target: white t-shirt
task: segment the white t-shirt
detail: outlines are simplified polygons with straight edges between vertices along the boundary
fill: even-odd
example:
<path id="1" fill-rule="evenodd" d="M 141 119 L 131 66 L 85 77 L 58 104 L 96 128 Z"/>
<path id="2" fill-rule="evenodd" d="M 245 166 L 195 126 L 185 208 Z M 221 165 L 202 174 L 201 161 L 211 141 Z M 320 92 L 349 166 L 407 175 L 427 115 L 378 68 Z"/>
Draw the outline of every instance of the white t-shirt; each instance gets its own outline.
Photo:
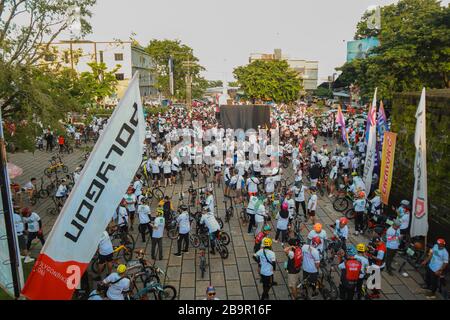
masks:
<path id="1" fill-rule="evenodd" d="M 99 254 L 105 256 L 110 254 L 113 253 L 113 246 L 109 235 L 107 231 L 102 232 L 102 236 L 98 245 L 99 250 Z"/>
<path id="2" fill-rule="evenodd" d="M 303 261 L 302 266 L 303 270 L 309 273 L 314 273 L 318 272 L 316 265 L 317 262 L 320 262 L 320 255 L 318 250 L 310 245 L 305 244 L 302 248 L 303 256 Z"/>
<path id="3" fill-rule="evenodd" d="M 142 194 L 142 190 L 143 182 L 140 180 L 136 180 L 133 185 L 133 187 L 135 190 L 134 195 L 135 193 L 136 197 L 140 196 Z"/>
<path id="4" fill-rule="evenodd" d="M 318 234 L 315 230 L 311 230 L 309 233 L 307 238 L 310 240 L 317 236 L 318 237 L 321 239 L 321 244 L 316 247 L 316 249 L 322 252 L 323 252 L 324 241 L 327 239 L 327 235 L 325 230 L 321 230 L 320 234 L 319 232 Z"/>
<path id="5" fill-rule="evenodd" d="M 133 212 L 135 212 L 135 204 L 137 199 L 135 194 L 126 194 L 124 197 L 124 198 L 128 205 L 127 206 L 128 211 Z"/>
<path id="6" fill-rule="evenodd" d="M 246 183 L 247 185 L 248 192 L 253 193 L 259 192 L 258 191 L 258 184 L 260 183 L 258 179 L 255 177 L 252 177 L 248 178 Z"/>
<path id="7" fill-rule="evenodd" d="M 139 216 L 139 220 L 140 224 L 145 224 L 150 222 L 150 208 L 148 205 L 140 204 L 137 209 L 137 212 Z"/>
<path id="8" fill-rule="evenodd" d="M 58 188 L 55 195 L 57 197 L 62 197 L 66 196 L 67 192 L 68 192 L 67 187 L 67 186 L 60 184 L 58 187 Z"/>
<path id="9" fill-rule="evenodd" d="M 212 233 L 218 230 L 220 230 L 220 226 L 215 217 L 213 214 L 203 214 L 200 220 L 200 224 L 202 224 L 204 223 L 208 229 L 209 233 Z"/>
<path id="10" fill-rule="evenodd" d="M 130 287 L 130 279 L 126 278 L 119 279 L 121 278 L 117 273 L 113 273 L 109 275 L 109 276 L 105 278 L 104 282 L 107 283 L 114 283 L 109 286 L 106 296 L 111 300 L 124 300 L 124 296 L 123 293 L 128 291 Z"/>
<path id="11" fill-rule="evenodd" d="M 168 174 L 171 173 L 172 169 L 171 171 L 171 161 L 167 161 L 169 160 L 163 162 L 163 172 L 164 174 Z"/>
<path id="12" fill-rule="evenodd" d="M 308 210 L 315 211 L 317 206 L 317 196 L 318 195 L 314 194 L 309 198 L 308 205 Z"/>
<path id="13" fill-rule="evenodd" d="M 161 216 L 156 218 L 155 218 L 153 231 L 152 236 L 152 238 L 162 238 L 163 236 L 164 229 L 165 225 L 165 218 Z"/>
<path id="14" fill-rule="evenodd" d="M 24 223 L 28 224 L 28 231 L 31 232 L 38 232 L 39 230 L 39 221 L 41 220 L 38 214 L 34 212 L 33 211 L 29 217 L 24 217 L 23 220 Z"/>
<path id="15" fill-rule="evenodd" d="M 117 223 L 119 226 L 124 225 L 126 225 L 128 222 L 128 213 L 125 207 L 119 206 L 118 210 L 118 218 L 117 216 L 118 221 Z"/>

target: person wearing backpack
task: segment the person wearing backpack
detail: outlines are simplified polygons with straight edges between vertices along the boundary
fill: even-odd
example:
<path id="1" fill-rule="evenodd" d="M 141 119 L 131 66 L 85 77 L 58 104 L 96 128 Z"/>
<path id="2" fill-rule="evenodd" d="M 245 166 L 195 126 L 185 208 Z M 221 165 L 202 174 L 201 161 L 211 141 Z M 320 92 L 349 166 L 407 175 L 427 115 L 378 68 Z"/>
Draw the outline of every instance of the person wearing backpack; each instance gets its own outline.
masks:
<path id="1" fill-rule="evenodd" d="M 347 258 L 338 266 L 341 271 L 341 283 L 339 287 L 340 291 L 340 298 L 343 300 L 353 300 L 356 290 L 357 284 L 361 275 L 362 271 L 362 263 L 358 260 L 356 258 L 357 253 L 356 249 L 352 244 L 347 247 Z"/>
<path id="2" fill-rule="evenodd" d="M 254 249 L 254 253 L 255 253 L 260 250 L 263 239 L 269 236 L 271 229 L 270 225 L 266 225 L 262 228 L 264 229 L 256 235 L 255 240 Z"/>
<path id="3" fill-rule="evenodd" d="M 103 284 L 108 286 L 106 295 L 109 300 L 125 300 L 124 296 L 130 289 L 130 279 L 126 276 L 126 272 L 127 268 L 124 264 L 120 264 L 117 268 L 117 272 L 112 273 L 103 280 Z"/>
<path id="4" fill-rule="evenodd" d="M 272 246 L 272 240 L 269 238 L 264 238 L 262 242 L 262 248 L 255 253 L 253 257 L 258 264 L 261 280 L 263 287 L 263 292 L 261 296 L 261 300 L 269 300 L 269 291 L 273 284 L 274 285 L 273 279 L 273 275 L 276 268 L 276 258 L 275 253 L 271 250 Z"/>
<path id="5" fill-rule="evenodd" d="M 290 245 L 284 249 L 284 251 L 289 259 L 286 262 L 285 268 L 288 274 L 288 286 L 291 291 L 291 296 L 293 300 L 297 300 L 297 285 L 299 277 L 299 274 L 301 270 L 303 260 L 303 256 L 302 249 L 298 245 L 296 239 L 289 239 L 288 244 Z"/>

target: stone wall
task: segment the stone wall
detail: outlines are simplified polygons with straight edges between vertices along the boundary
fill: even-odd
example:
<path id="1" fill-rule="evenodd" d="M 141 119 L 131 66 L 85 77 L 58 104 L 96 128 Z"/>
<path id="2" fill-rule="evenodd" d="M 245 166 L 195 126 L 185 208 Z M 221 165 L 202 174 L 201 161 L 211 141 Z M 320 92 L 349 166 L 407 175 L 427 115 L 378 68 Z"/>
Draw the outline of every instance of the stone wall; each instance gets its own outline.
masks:
<path id="1" fill-rule="evenodd" d="M 426 91 L 427 151 L 429 220 L 430 224 L 429 235 L 429 240 L 434 242 L 437 236 L 446 238 L 448 244 L 450 240 L 450 123 L 450 89 L 440 89 Z M 413 200 L 414 176 L 413 170 L 415 155 L 414 139 L 416 120 L 415 115 L 420 98 L 420 91 L 411 93 L 400 93 L 395 95 L 392 104 L 391 114 L 392 120 L 392 131 L 398 133 L 395 157 L 395 162 L 391 192 L 390 203 L 397 205 L 403 198 Z"/>

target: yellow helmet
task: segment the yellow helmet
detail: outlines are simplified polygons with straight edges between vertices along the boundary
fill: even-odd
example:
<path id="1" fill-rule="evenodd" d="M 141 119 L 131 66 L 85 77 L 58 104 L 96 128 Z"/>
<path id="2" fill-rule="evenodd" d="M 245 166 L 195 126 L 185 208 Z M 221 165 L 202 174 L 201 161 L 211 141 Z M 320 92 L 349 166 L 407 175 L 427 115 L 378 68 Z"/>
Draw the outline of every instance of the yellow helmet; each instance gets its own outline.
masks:
<path id="1" fill-rule="evenodd" d="M 366 247 L 364 243 L 359 243 L 356 248 L 357 248 L 357 251 L 360 252 L 364 252 L 366 251 Z"/>
<path id="2" fill-rule="evenodd" d="M 126 272 L 127 268 L 126 266 L 127 265 L 121 264 L 117 267 L 117 272 L 118 274 L 122 274 Z"/>
<path id="3" fill-rule="evenodd" d="M 262 242 L 262 246 L 265 247 L 271 247 L 272 245 L 272 241 L 271 239 L 266 237 L 267 238 L 263 238 Z"/>
<path id="4" fill-rule="evenodd" d="M 163 215 L 164 213 L 164 209 L 160 207 L 159 206 L 156 210 L 156 214 L 159 216 Z"/>

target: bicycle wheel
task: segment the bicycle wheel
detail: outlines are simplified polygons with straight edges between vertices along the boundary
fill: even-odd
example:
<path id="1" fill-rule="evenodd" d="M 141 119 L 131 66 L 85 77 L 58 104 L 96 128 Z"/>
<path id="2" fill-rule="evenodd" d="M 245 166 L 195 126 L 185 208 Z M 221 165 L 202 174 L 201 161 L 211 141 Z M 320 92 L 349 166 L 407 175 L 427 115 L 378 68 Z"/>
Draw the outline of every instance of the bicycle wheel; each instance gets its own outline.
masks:
<path id="1" fill-rule="evenodd" d="M 336 211 L 340 212 L 344 212 L 348 208 L 349 204 L 348 199 L 344 197 L 339 197 L 333 201 L 333 207 Z"/>
<path id="2" fill-rule="evenodd" d="M 229 251 L 228 251 L 227 247 L 220 243 L 217 243 L 217 248 L 220 255 L 222 259 L 227 259 L 229 255 Z"/>
<path id="3" fill-rule="evenodd" d="M 164 197 L 164 193 L 159 187 L 155 187 L 152 191 L 153 196 L 159 201 L 163 199 Z"/>
<path id="4" fill-rule="evenodd" d="M 201 278 L 203 279 L 205 275 L 206 271 L 206 264 L 205 257 L 201 257 L 200 264 Z"/>
<path id="5" fill-rule="evenodd" d="M 45 199 L 48 198 L 49 194 L 49 191 L 45 189 L 41 189 L 38 194 L 41 199 Z"/>
<path id="6" fill-rule="evenodd" d="M 225 245 L 228 245 L 229 244 L 231 240 L 229 234 L 225 232 L 221 232 L 220 234 L 220 238 L 221 242 Z"/>
<path id="7" fill-rule="evenodd" d="M 200 247 L 200 239 L 198 235 L 192 234 L 191 234 L 189 238 L 190 238 L 190 242 L 192 246 L 192 247 L 196 248 Z"/>
<path id="8" fill-rule="evenodd" d="M 221 229 L 223 229 L 224 224 L 223 220 L 219 217 L 216 218 L 216 219 L 219 224 Z"/>
<path id="9" fill-rule="evenodd" d="M 67 166 L 63 165 L 62 167 L 62 171 L 65 173 L 68 173 L 69 170 Z"/>
<path id="10" fill-rule="evenodd" d="M 53 170 L 49 168 L 45 168 L 47 169 L 44 169 L 44 173 L 47 177 L 51 177 L 51 176 L 53 172 Z"/>
<path id="11" fill-rule="evenodd" d="M 350 220 L 355 218 L 356 214 L 354 210 L 352 209 L 354 208 L 352 208 L 348 209 L 345 213 L 345 216 Z"/>
<path id="12" fill-rule="evenodd" d="M 173 300 L 175 299 L 177 295 L 177 291 L 175 287 L 170 285 L 164 285 L 163 287 L 163 291 L 158 292 L 158 296 L 159 300 Z"/>
<path id="13" fill-rule="evenodd" d="M 177 238 L 179 234 L 178 230 L 177 228 L 173 228 L 173 229 L 168 230 L 168 237 L 172 240 L 178 239 Z"/>

